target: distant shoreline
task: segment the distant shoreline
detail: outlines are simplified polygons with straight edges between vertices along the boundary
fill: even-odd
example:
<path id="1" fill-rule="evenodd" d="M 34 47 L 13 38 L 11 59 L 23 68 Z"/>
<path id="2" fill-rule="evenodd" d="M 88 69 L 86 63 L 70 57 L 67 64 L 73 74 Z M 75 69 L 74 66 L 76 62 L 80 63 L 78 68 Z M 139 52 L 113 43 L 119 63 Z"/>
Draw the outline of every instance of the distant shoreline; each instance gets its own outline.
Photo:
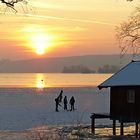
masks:
<path id="1" fill-rule="evenodd" d="M 108 73 L 113 70 L 113 72 L 115 68 L 115 70 L 117 69 L 113 66 L 119 67 L 128 62 L 130 62 L 129 59 L 129 57 L 127 57 L 127 62 L 120 63 L 120 55 L 84 55 L 82 56 L 63 57 L 49 58 L 34 59 L 22 60 L 14 60 L 14 61 L 6 59 L 1 59 L 0 62 L 0 72 L 3 73 L 44 73 L 58 73 L 63 72 L 64 68 L 74 68 L 74 71 L 77 72 L 81 73 L 97 72 L 99 69 L 100 73 L 103 69 L 104 73 L 106 72 L 106 69 Z"/>

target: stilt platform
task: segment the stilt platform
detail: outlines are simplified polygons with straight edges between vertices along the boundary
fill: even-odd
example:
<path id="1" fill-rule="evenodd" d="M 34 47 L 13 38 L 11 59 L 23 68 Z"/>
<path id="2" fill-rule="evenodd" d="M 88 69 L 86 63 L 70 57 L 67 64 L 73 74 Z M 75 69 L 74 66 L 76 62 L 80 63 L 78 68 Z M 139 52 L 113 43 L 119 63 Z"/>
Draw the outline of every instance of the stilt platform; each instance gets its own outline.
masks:
<path id="1" fill-rule="evenodd" d="M 108 113 L 92 113 L 91 118 L 90 116 L 91 120 L 91 130 L 94 135 L 95 133 L 95 119 L 106 119 L 106 118 L 110 119 L 110 114 Z M 116 135 L 116 120 L 113 120 L 113 135 Z"/>
<path id="2" fill-rule="evenodd" d="M 91 118 L 103 119 L 104 118 L 110 118 L 110 114 L 108 113 L 101 113 L 103 114 L 99 113 L 92 113 Z"/>
<path id="3" fill-rule="evenodd" d="M 116 121 L 118 120 L 115 119 L 113 120 L 110 115 L 109 113 L 92 113 L 90 117 L 91 119 L 91 130 L 94 135 L 95 135 L 95 119 L 106 119 L 106 118 L 110 119 L 111 117 L 111 119 L 113 123 L 112 122 L 113 135 L 116 135 Z M 120 121 L 120 135 L 123 136 L 124 134 L 124 125 L 125 121 Z M 135 124 L 135 135 L 137 139 L 139 135 L 139 134 L 138 131 L 139 133 L 139 128 L 138 127 L 139 123 L 135 121 L 134 120 Z"/>

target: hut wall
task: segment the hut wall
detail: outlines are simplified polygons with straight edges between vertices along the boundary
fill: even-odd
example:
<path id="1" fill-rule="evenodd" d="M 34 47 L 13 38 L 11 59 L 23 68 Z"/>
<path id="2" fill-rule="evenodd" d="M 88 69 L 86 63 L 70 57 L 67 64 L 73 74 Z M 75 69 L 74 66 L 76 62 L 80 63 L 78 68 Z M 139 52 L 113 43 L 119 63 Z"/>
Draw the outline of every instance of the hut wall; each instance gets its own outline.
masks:
<path id="1" fill-rule="evenodd" d="M 111 87 L 110 102 L 110 111 L 111 119 L 116 119 L 120 121 L 128 122 L 132 122 L 136 121 L 140 122 L 140 87 L 138 86 L 134 86 L 136 87 Z M 134 96 L 132 96 L 132 98 L 133 100 L 128 101 L 128 91 L 134 91 Z"/>

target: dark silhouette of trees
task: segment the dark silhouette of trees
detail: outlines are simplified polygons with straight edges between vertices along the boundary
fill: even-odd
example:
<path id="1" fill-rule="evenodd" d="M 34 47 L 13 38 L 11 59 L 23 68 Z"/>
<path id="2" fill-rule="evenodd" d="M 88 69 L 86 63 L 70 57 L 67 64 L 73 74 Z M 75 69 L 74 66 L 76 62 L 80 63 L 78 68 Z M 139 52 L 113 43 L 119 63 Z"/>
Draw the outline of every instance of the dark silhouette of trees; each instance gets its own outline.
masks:
<path id="1" fill-rule="evenodd" d="M 15 4 L 20 3 L 28 4 L 27 3 L 29 2 L 26 0 L 0 0 L 1 2 L 2 3 L 6 5 L 6 6 L 11 8 L 12 9 L 16 12 L 18 11 L 15 9 Z"/>
<path id="2" fill-rule="evenodd" d="M 96 73 L 94 72 L 96 71 L 92 70 L 86 66 L 80 65 L 74 65 L 72 66 L 64 66 L 63 71 L 61 72 L 66 73 Z"/>
<path id="3" fill-rule="evenodd" d="M 117 34 L 116 34 L 118 42 L 119 42 L 119 46 L 121 50 L 121 56 L 122 56 L 127 53 L 129 53 L 133 54 L 133 57 L 137 54 L 139 53 L 140 45 L 140 7 L 137 7 L 128 20 L 129 21 L 124 22 L 119 26 L 116 28 Z"/>
<path id="4" fill-rule="evenodd" d="M 107 64 L 103 66 L 98 68 L 97 72 L 100 73 L 113 73 L 117 72 L 120 68 L 119 67 L 114 65 L 109 65 Z"/>
<path id="5" fill-rule="evenodd" d="M 1 2 L 2 3 L 6 5 L 6 6 L 11 8 L 12 9 L 16 12 L 18 11 L 15 9 L 15 4 L 17 3 L 21 3 L 21 2 L 25 4 L 29 3 L 28 2 L 28 0 L 0 0 Z M 133 0 L 125 0 L 131 2 L 131 1 L 135 1 Z"/>

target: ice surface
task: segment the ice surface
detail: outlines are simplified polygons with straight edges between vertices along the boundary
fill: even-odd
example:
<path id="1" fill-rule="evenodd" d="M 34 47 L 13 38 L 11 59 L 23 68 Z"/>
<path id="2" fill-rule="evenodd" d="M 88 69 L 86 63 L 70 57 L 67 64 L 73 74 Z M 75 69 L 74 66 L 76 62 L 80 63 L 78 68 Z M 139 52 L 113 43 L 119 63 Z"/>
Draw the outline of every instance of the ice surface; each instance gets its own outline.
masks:
<path id="1" fill-rule="evenodd" d="M 59 107 L 59 112 L 55 112 L 55 102 L 54 100 L 58 95 L 61 89 L 59 88 L 47 88 L 43 90 L 43 91 L 31 88 L 0 88 L 0 129 L 3 130 L 23 130 L 43 125 L 68 125 L 82 123 L 86 124 L 90 124 L 90 117 L 91 113 L 96 112 L 100 113 L 103 112 L 109 112 L 109 90 L 104 90 L 100 91 L 96 88 L 80 87 L 78 88 L 63 88 L 64 91 L 63 96 L 67 96 L 69 101 L 72 95 L 73 96 L 74 96 L 76 101 L 75 106 L 76 110 L 72 112 L 63 110 L 63 107 Z M 97 119 L 97 123 L 101 125 L 105 123 L 107 121 L 98 121 Z"/>

